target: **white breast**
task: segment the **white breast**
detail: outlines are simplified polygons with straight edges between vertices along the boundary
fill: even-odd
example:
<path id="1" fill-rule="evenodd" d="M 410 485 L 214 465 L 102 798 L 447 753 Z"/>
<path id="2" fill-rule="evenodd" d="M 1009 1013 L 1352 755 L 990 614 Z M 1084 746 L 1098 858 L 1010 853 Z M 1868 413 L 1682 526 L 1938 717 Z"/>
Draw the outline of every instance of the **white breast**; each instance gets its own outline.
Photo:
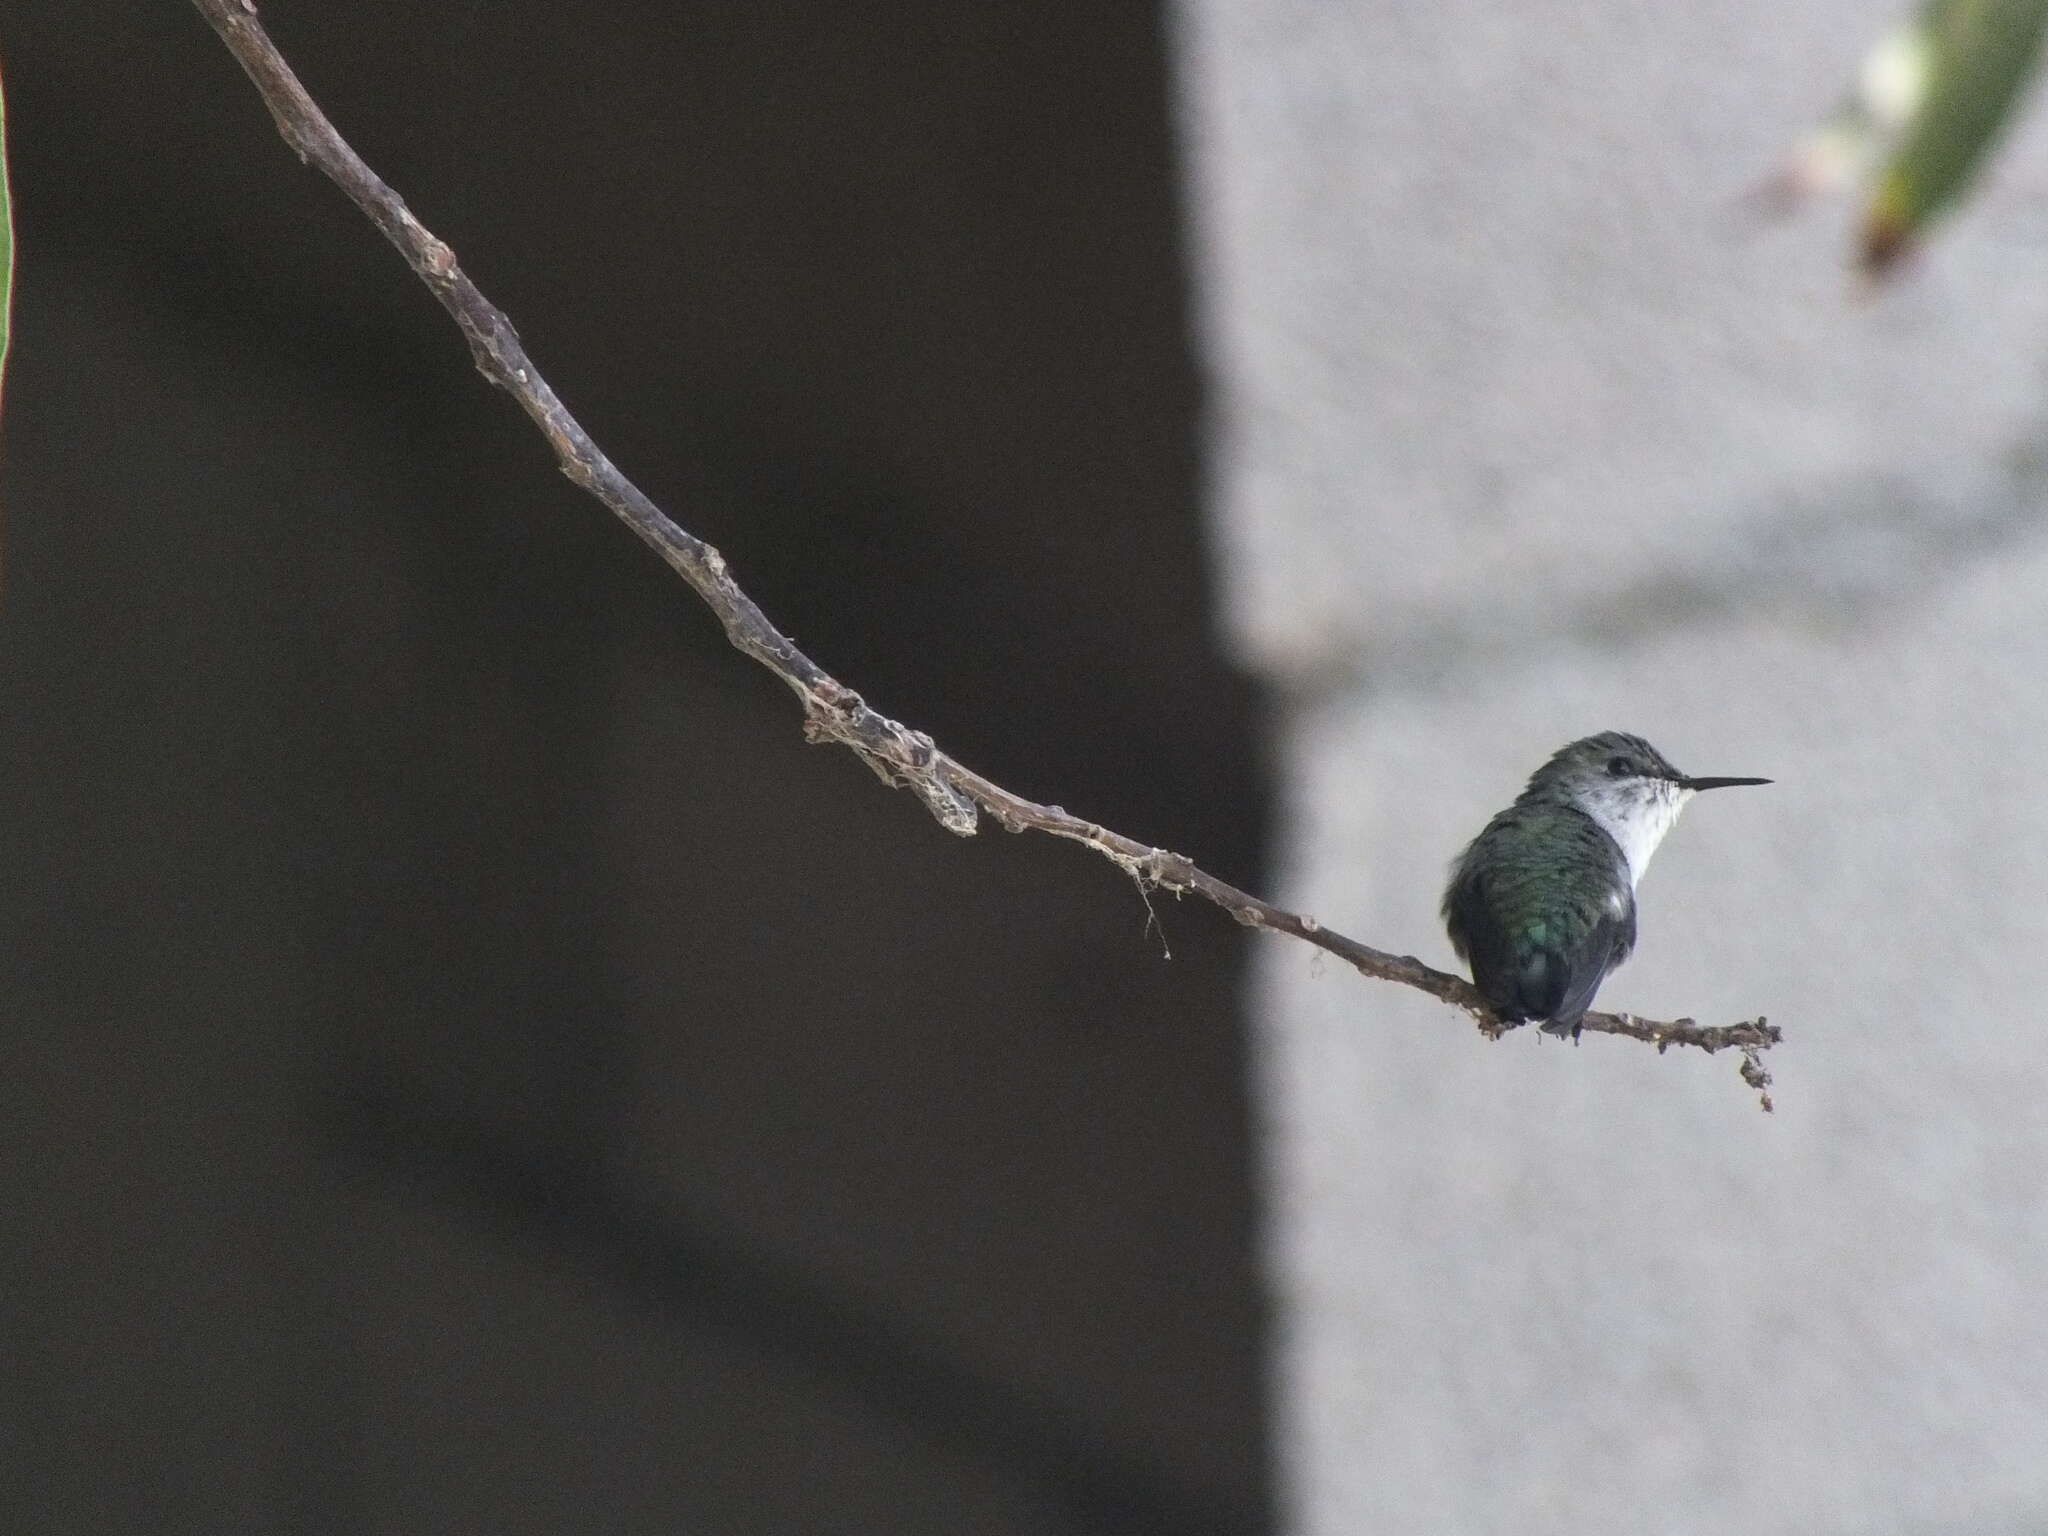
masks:
<path id="1" fill-rule="evenodd" d="M 1629 866 L 1632 887 L 1638 883 L 1657 849 L 1695 792 L 1664 780 L 1626 779 L 1595 785 L 1578 800 L 1579 807 L 1607 832 L 1620 848 Z"/>

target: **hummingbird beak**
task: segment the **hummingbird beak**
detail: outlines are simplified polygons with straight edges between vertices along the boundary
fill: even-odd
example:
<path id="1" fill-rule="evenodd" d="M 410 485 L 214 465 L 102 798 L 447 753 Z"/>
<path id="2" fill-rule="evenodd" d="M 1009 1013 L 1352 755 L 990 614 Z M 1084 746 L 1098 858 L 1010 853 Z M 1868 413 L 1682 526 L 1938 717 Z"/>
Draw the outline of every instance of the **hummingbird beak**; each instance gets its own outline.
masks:
<path id="1" fill-rule="evenodd" d="M 1765 778 L 1720 776 L 1714 777 L 1680 778 L 1677 782 L 1684 788 L 1695 791 L 1724 787 L 1771 784 L 1772 780 Z"/>

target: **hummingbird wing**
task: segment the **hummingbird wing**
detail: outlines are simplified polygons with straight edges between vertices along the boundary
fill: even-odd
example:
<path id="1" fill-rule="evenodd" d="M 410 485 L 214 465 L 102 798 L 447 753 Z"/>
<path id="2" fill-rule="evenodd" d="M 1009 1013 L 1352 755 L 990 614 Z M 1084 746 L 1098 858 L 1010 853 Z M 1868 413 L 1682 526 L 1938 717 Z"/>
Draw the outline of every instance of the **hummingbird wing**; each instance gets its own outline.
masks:
<path id="1" fill-rule="evenodd" d="M 1444 898 L 1444 917 L 1455 948 L 1470 962 L 1474 983 L 1504 1021 L 1542 1020 L 1554 1032 L 1573 1033 L 1607 973 L 1625 960 L 1635 942 L 1635 905 L 1628 865 L 1620 849 L 1599 825 L 1573 807 L 1517 805 L 1495 818 L 1460 858 Z"/>
<path id="2" fill-rule="evenodd" d="M 1631 893 L 1620 904 L 1624 910 L 1618 915 L 1604 915 L 1564 964 L 1562 993 L 1541 1026 L 1548 1033 L 1578 1038 L 1580 1023 L 1607 974 L 1624 962 L 1632 950 L 1636 934 L 1635 903 Z"/>

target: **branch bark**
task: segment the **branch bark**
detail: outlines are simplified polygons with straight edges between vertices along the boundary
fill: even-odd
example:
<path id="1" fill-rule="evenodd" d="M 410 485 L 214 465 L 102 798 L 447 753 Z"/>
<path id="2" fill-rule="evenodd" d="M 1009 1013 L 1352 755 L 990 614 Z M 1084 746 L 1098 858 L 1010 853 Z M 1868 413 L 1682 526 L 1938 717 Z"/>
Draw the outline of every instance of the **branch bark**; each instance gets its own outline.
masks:
<path id="1" fill-rule="evenodd" d="M 1365 976 L 1414 988 L 1472 1014 L 1491 1038 L 1506 1032 L 1464 979 L 1350 939 L 1307 916 L 1276 907 L 1204 871 L 1187 858 L 1010 792 L 941 751 L 929 736 L 882 715 L 798 648 L 739 586 L 718 550 L 681 528 L 632 483 L 596 445 L 529 359 L 510 322 L 463 273 L 451 248 L 419 223 L 400 196 L 368 167 L 328 121 L 260 26 L 252 0 L 192 0 L 255 84 L 288 146 L 335 182 L 396 248 L 457 323 L 483 376 L 515 398 L 546 437 L 564 474 L 618 516 L 679 574 L 719 618 L 731 643 L 786 683 L 802 703 L 806 738 L 846 746 L 886 783 L 915 793 L 944 828 L 960 836 L 975 834 L 983 811 L 1009 832 L 1036 831 L 1082 844 L 1109 859 L 1145 887 L 1201 896 L 1250 927 L 1291 935 L 1343 960 Z M 1743 1052 L 1743 1076 L 1771 1107 L 1759 1053 L 1780 1041 L 1780 1031 L 1762 1018 L 1724 1026 L 1642 1020 L 1626 1014 L 1587 1013 L 1582 1029 L 1641 1040 L 1663 1050 L 1672 1045 Z"/>

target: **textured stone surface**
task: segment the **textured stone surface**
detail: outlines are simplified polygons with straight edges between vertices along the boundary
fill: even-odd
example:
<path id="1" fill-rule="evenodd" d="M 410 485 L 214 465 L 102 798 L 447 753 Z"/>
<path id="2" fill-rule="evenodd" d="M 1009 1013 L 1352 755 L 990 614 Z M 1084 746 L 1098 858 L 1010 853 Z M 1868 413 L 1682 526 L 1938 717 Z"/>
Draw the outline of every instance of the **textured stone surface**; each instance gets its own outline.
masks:
<path id="1" fill-rule="evenodd" d="M 1284 690 L 1287 895 L 1348 932 L 1449 965 L 1434 909 L 1447 860 L 1553 746 L 1601 727 L 1641 731 L 1691 772 L 1771 774 L 1779 784 L 1696 804 L 1642 886 L 1642 944 L 1603 1004 L 1718 1023 L 1763 1011 L 1785 1027 L 1775 1118 L 1762 1117 L 1732 1063 L 1593 1038 L 1577 1051 L 1522 1033 L 1490 1046 L 1439 1007 L 1271 945 L 1260 992 L 1262 1093 L 1273 1179 L 1268 1251 L 1283 1337 L 1276 1386 L 1282 1483 L 1295 1532 L 2002 1531 L 2048 1522 L 2048 1336 L 2037 1303 L 2048 1262 L 2048 1126 L 2035 958 L 2048 952 L 2048 820 L 2040 786 L 2048 729 L 2048 491 L 2043 482 L 2048 160 L 2039 123 L 2021 133 L 1990 185 L 1900 286 L 1866 296 L 1845 276 L 1841 208 L 1759 230 L 1734 204 L 1837 88 L 1882 17 L 1863 5 L 1525 8 L 1452 4 L 1413 14 L 1387 7 L 1185 0 L 1180 40 L 1208 345 L 1216 379 L 1216 516 L 1245 654 Z"/>

